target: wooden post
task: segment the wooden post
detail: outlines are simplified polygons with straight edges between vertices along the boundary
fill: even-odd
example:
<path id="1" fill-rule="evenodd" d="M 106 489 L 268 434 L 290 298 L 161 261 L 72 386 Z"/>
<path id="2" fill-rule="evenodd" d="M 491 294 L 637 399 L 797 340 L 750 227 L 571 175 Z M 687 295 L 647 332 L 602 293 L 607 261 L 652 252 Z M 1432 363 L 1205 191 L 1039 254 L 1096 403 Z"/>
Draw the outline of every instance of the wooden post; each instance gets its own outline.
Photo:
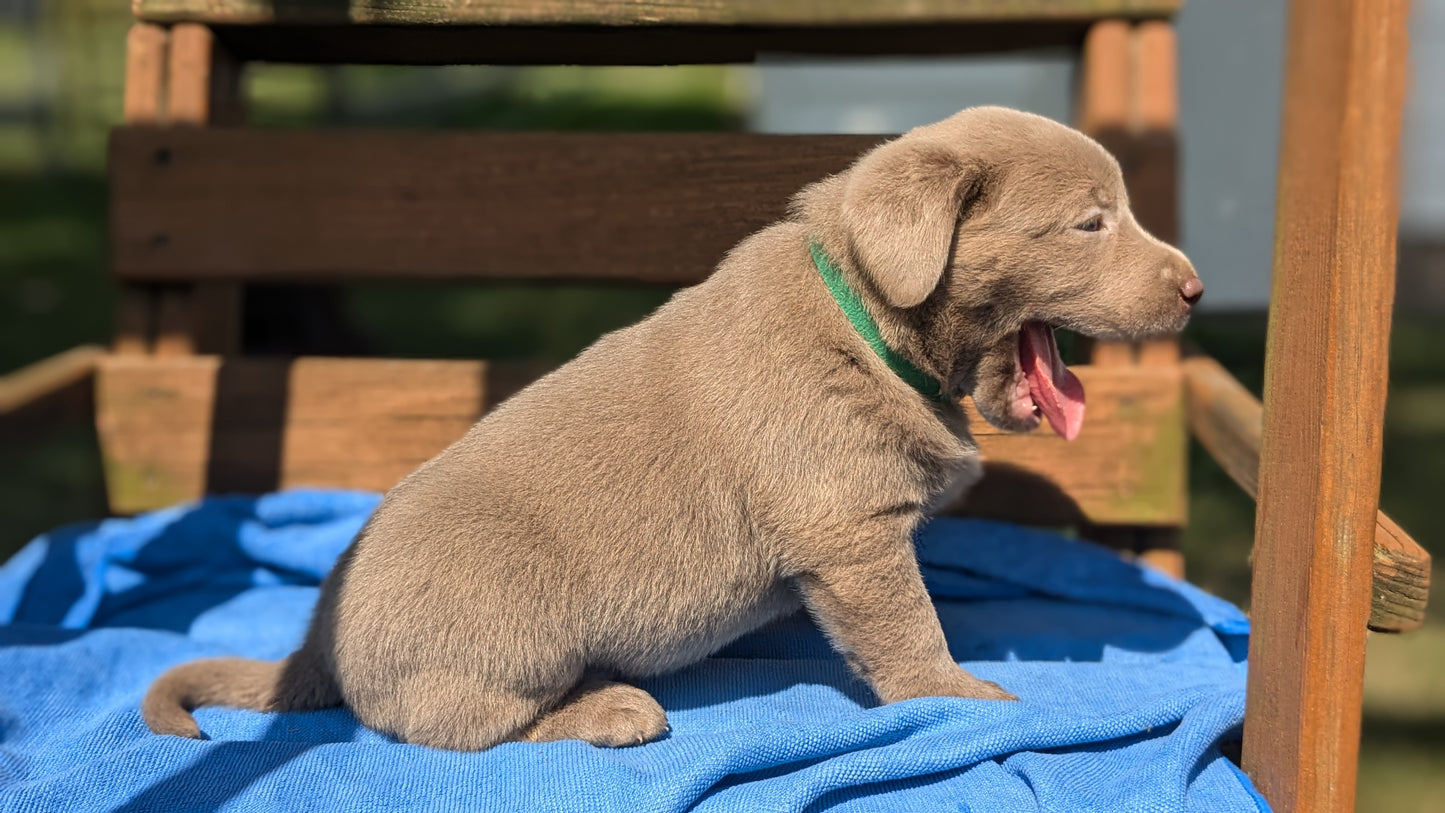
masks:
<path id="1" fill-rule="evenodd" d="M 241 65 L 220 47 L 209 27 L 191 22 L 168 28 L 139 22 L 128 33 L 124 116 L 126 123 L 195 126 L 242 123 L 245 105 L 241 91 Z M 242 286 L 234 281 L 211 281 L 184 286 L 157 287 L 143 284 L 125 284 L 120 291 L 113 351 L 126 354 L 187 355 L 197 353 L 236 354 L 241 348 Z"/>
<path id="2" fill-rule="evenodd" d="M 1253 625 L 1242 764 L 1271 805 L 1281 811 L 1345 811 L 1353 808 L 1359 742 L 1366 624 L 1370 612 L 1372 555 L 1378 495 L 1398 212 L 1396 164 L 1405 85 L 1408 3 L 1404 0 L 1293 0 L 1290 8 L 1275 254 L 1268 344 L 1252 602 Z"/>
<path id="3" fill-rule="evenodd" d="M 1171 23 L 1155 20 L 1135 25 L 1123 20 L 1107 20 L 1094 24 L 1087 33 L 1083 49 L 1077 118 L 1080 128 L 1094 136 L 1119 159 L 1137 217 L 1144 226 L 1161 239 L 1172 242 L 1177 239 L 1176 129 L 1178 116 L 1176 39 Z M 1184 559 L 1178 548 L 1179 529 L 1166 527 L 1099 527 L 1086 529 L 1091 539 L 1133 554 L 1142 562 L 1178 578 L 1184 578 Z M 1170 338 L 1136 344 L 1110 341 L 1089 342 L 1089 362 L 1099 366 L 1167 365 L 1180 363 L 1177 340 Z"/>
<path id="4" fill-rule="evenodd" d="M 146 23 L 135 23 L 128 32 L 123 102 L 123 120 L 129 124 L 162 124 L 165 116 L 166 78 L 170 31 L 158 25 Z M 128 284 L 119 288 L 112 351 L 121 354 L 144 354 L 149 352 L 153 329 L 153 293 L 147 286 Z"/>

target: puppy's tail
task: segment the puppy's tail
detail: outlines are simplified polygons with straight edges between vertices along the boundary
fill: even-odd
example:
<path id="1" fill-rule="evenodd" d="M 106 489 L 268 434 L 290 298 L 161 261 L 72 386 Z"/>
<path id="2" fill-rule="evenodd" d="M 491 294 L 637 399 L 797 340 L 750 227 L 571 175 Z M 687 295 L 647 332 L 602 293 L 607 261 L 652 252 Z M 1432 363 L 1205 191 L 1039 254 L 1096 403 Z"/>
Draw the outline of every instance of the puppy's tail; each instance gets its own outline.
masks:
<path id="1" fill-rule="evenodd" d="M 272 712 L 315 710 L 340 705 L 342 697 L 333 677 L 315 653 L 304 649 L 278 662 L 233 658 L 206 659 L 178 666 L 164 673 L 152 685 L 141 704 L 141 714 L 148 727 L 155 733 L 197 738 L 202 736 L 191 711 L 197 707 L 216 705 Z"/>

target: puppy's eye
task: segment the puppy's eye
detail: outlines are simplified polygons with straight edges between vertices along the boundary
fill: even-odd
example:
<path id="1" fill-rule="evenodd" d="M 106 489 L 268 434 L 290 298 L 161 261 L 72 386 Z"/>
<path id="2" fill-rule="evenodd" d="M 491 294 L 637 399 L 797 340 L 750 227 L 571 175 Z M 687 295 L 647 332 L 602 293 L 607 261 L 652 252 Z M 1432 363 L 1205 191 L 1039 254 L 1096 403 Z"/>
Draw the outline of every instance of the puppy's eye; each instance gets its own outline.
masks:
<path id="1" fill-rule="evenodd" d="M 1085 232 L 1095 232 L 1100 231 L 1103 227 L 1103 219 L 1102 215 L 1095 215 L 1089 219 L 1075 226 L 1075 229 Z"/>

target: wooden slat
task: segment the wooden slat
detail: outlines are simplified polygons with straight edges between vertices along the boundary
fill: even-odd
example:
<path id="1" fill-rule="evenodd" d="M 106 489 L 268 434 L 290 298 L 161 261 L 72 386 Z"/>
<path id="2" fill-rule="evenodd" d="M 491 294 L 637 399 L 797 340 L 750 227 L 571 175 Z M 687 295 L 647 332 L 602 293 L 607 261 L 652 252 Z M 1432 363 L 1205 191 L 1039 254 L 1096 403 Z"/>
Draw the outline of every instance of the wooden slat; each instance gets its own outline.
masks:
<path id="1" fill-rule="evenodd" d="M 1377 513 L 1373 557 L 1372 596 L 1369 629 L 1383 632 L 1404 632 L 1423 626 L 1429 598 L 1432 558 L 1420 545 L 1383 512 Z"/>
<path id="2" fill-rule="evenodd" d="M 208 26 L 192 23 L 182 23 L 171 28 L 171 43 L 168 56 L 168 120 L 170 124 L 199 126 L 211 123 L 212 96 L 211 91 L 214 38 Z"/>
<path id="3" fill-rule="evenodd" d="M 1181 394 L 1182 381 L 1177 368 L 1098 367 L 1079 365 L 1071 368 L 1080 378 L 1090 396 L 1090 411 L 1083 430 L 1074 443 L 1064 441 L 1045 426 L 1027 434 L 1007 434 L 987 424 L 969 404 L 970 425 L 985 460 L 986 478 L 968 494 L 961 509 L 972 515 L 1058 525 L 1182 525 L 1187 503 L 1185 472 L 1185 430 Z"/>
<path id="4" fill-rule="evenodd" d="M 1131 50 L 1134 64 L 1133 93 L 1128 136 L 1121 137 L 1106 133 L 1100 137 L 1116 146 L 1128 186 L 1132 207 L 1141 225 L 1161 240 L 1175 245 L 1179 237 L 1178 196 L 1178 78 L 1177 39 L 1173 25 L 1166 21 L 1147 21 L 1134 26 L 1131 39 Z"/>
<path id="5" fill-rule="evenodd" d="M 1184 361 L 1186 407 L 1191 430 L 1226 473 L 1252 497 L 1257 497 L 1260 447 L 1262 439 L 1263 405 L 1215 360 L 1199 355 Z M 1424 622 L 1429 593 L 1431 566 L 1431 555 L 1381 511 L 1376 514 L 1372 601 L 1368 627 L 1379 632 L 1402 632 L 1418 628 Z"/>
<path id="6" fill-rule="evenodd" d="M 1398 150 L 1406 80 L 1408 3 L 1404 0 L 1293 0 L 1290 6 L 1274 265 L 1264 392 L 1264 419 L 1256 532 L 1247 702 L 1243 765 L 1274 810 L 1343 811 L 1354 808 L 1367 622 L 1369 617 L 1398 223 Z"/>
<path id="7" fill-rule="evenodd" d="M 185 288 L 167 287 L 156 291 L 156 332 L 152 345 L 152 354 L 165 357 L 193 355 L 198 352 L 195 330 L 199 321 L 191 303 L 191 291 Z"/>
<path id="8" fill-rule="evenodd" d="M 1078 47 L 1088 23 L 1084 20 L 1052 18 L 1042 20 L 876 25 L 777 27 L 735 26 L 514 26 L 296 24 L 228 25 L 216 27 L 217 37 L 244 60 L 314 64 L 499 65 L 650 65 L 751 63 L 766 52 L 830 56 L 920 56 L 1007 52 L 1025 49 Z"/>
<path id="9" fill-rule="evenodd" d="M 295 361 L 197 356 L 162 359 L 112 356 L 103 362 L 97 380 L 97 420 L 112 509 L 127 512 L 154 508 L 214 492 L 308 485 L 385 489 L 463 434 L 489 404 L 506 395 L 508 383 L 481 362 L 354 360 L 303 358 Z"/>
<path id="10" fill-rule="evenodd" d="M 189 21 L 233 25 L 285 22 L 309 24 L 494 25 L 623 26 L 691 25 L 720 26 L 837 25 L 965 22 L 1006 19 L 1074 19 L 1113 16 L 1160 16 L 1172 14 L 1182 5 L 1182 0 L 914 0 L 904 3 L 888 0 L 648 0 L 499 0 L 484 3 L 467 0 L 286 0 L 131 0 L 136 16 L 154 22 Z"/>
<path id="11" fill-rule="evenodd" d="M 207 126 L 242 123 L 245 115 L 240 66 L 216 40 L 211 27 L 195 23 L 182 23 L 171 27 L 168 60 L 168 83 L 166 117 L 171 126 Z M 153 350 L 157 355 L 176 355 L 200 353 L 235 353 L 240 350 L 242 325 L 242 289 L 235 281 L 203 281 L 186 287 L 161 289 L 157 294 L 156 326 Z"/>
<path id="12" fill-rule="evenodd" d="M 1084 42 L 1078 105 L 1075 117 L 1080 128 L 1094 136 L 1119 158 L 1135 215 L 1150 232 L 1168 243 L 1178 241 L 1176 129 L 1178 113 L 1177 40 L 1172 24 L 1167 21 L 1149 21 L 1133 25 L 1121 20 L 1108 20 L 1092 25 Z M 1091 342 L 1089 356 L 1092 363 L 1103 365 L 1141 364 L 1158 365 L 1178 363 L 1178 342 L 1170 337 L 1132 345 L 1109 341 Z"/>
<path id="13" fill-rule="evenodd" d="M 163 124 L 168 33 L 162 26 L 144 23 L 133 24 L 127 34 L 127 51 L 123 109 L 124 121 L 134 124 Z"/>
<path id="14" fill-rule="evenodd" d="M 1176 166 L 1173 151 L 1160 149 L 1160 142 L 1172 143 L 1177 107 L 1177 63 L 1172 26 L 1166 21 L 1151 21 L 1135 25 L 1113 18 L 1093 24 L 1084 39 L 1076 119 L 1080 127 L 1097 138 L 1119 158 L 1134 210 L 1146 227 L 1168 240 L 1175 234 L 1176 211 L 1174 206 Z M 1083 529 L 1086 537 L 1132 555 L 1140 562 L 1182 580 L 1186 571 L 1178 527 L 1151 527 L 1091 525 Z M 1167 338 L 1139 344 L 1111 341 L 1091 341 L 1086 344 L 1087 358 L 1100 367 L 1132 367 L 1136 365 L 1172 369 L 1178 360 L 1177 339 Z M 1185 440 L 1182 435 L 1170 440 L 1172 452 L 1178 452 L 1181 470 L 1177 474 L 1181 496 L 1187 488 L 1184 466 Z"/>
<path id="15" fill-rule="evenodd" d="M 1139 23 L 1134 30 L 1133 56 L 1137 66 L 1134 81 L 1133 124 L 1141 130 L 1173 131 L 1179 122 L 1177 37 L 1173 24 L 1167 21 L 1158 20 Z"/>
<path id="16" fill-rule="evenodd" d="M 104 354 L 104 349 L 97 346 L 79 346 L 0 376 L 0 417 L 8 416 L 46 399 L 55 393 L 92 378 L 100 359 Z"/>
<path id="17" fill-rule="evenodd" d="M 97 388 L 98 418 L 112 508 L 125 512 L 154 508 L 215 491 L 242 488 L 253 491 L 302 484 L 384 489 L 461 435 L 483 410 L 522 386 L 539 369 L 472 362 L 304 359 L 293 361 L 216 357 L 144 358 L 112 356 L 102 364 Z M 1076 368 L 1092 396 L 1090 418 L 1080 438 L 1070 445 L 1045 428 L 1027 435 L 1004 435 L 971 413 L 990 473 L 969 506 L 971 514 L 1064 524 L 1085 521 L 1171 524 L 1181 520 L 1183 463 L 1173 441 L 1183 433 L 1180 379 L 1167 373 L 1085 368 Z"/>
<path id="18" fill-rule="evenodd" d="M 148 22 L 131 25 L 127 35 L 125 78 L 123 101 L 123 120 L 130 124 L 158 125 L 166 123 L 166 96 L 169 44 L 169 29 Z M 118 291 L 112 348 L 115 353 L 144 354 L 150 351 L 154 330 L 154 292 L 146 285 L 121 285 Z"/>
<path id="19" fill-rule="evenodd" d="M 153 339 L 154 295 L 149 285 L 122 285 L 117 293 L 117 298 L 114 334 L 111 344 L 112 353 L 142 355 L 149 353 Z"/>
<path id="20" fill-rule="evenodd" d="M 1187 412 L 1191 431 L 1226 473 L 1252 498 L 1258 497 L 1259 457 L 1263 431 L 1263 405 L 1218 362 L 1206 356 L 1194 356 L 1184 361 Z"/>
<path id="21" fill-rule="evenodd" d="M 80 346 L 19 369 L 0 377 L 0 448 L 10 448 L 13 444 L 25 442 L 54 427 L 67 423 L 82 424 L 93 416 L 93 378 L 99 360 L 104 354 L 104 349 L 96 346 Z"/>
<path id="22" fill-rule="evenodd" d="M 1079 128 L 1093 135 L 1109 131 L 1121 131 L 1128 128 L 1133 108 L 1133 59 L 1131 26 L 1125 20 L 1112 19 L 1092 24 L 1084 42 L 1080 71 L 1079 94 L 1075 119 Z"/>
<path id="23" fill-rule="evenodd" d="M 216 129 L 120 129 L 113 134 L 111 152 L 113 268 L 121 278 L 136 281 L 251 279 L 293 283 L 363 277 L 442 278 L 490 277 L 619 279 L 678 285 L 700 281 L 738 240 L 784 215 L 786 200 L 805 184 L 844 168 L 882 136 L 777 136 L 742 134 L 558 134 L 252 131 Z"/>

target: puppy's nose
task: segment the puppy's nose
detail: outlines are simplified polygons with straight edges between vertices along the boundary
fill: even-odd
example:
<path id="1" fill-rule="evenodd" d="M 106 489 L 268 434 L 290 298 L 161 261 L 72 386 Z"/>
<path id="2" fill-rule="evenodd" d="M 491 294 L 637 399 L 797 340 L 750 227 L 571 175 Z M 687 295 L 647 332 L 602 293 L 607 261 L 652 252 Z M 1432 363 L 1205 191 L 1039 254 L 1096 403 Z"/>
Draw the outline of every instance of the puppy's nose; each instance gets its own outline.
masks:
<path id="1" fill-rule="evenodd" d="M 1202 282 L 1197 276 L 1192 276 L 1180 285 L 1180 294 L 1182 299 L 1191 306 L 1195 304 L 1201 299 L 1204 289 Z"/>

